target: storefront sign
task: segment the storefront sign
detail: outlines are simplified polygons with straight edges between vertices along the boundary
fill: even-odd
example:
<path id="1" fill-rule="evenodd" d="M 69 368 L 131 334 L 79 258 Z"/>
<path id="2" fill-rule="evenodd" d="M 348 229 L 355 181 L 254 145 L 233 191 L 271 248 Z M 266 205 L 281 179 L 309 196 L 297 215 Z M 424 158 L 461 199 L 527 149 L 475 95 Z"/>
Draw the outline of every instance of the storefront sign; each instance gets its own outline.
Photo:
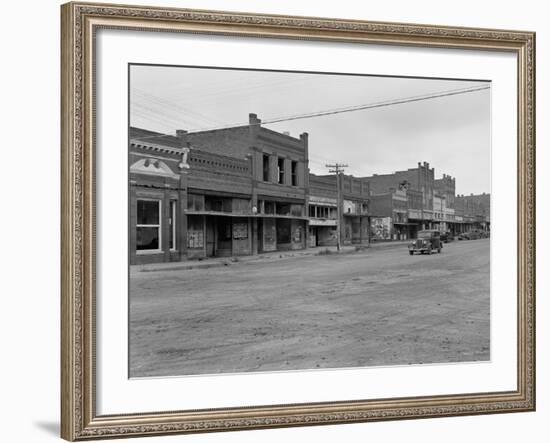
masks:
<path id="1" fill-rule="evenodd" d="M 187 233 L 187 238 L 188 248 L 203 248 L 204 246 L 204 238 L 203 231 L 199 231 L 189 230 Z"/>
<path id="2" fill-rule="evenodd" d="M 375 217 L 371 219 L 371 228 L 372 238 L 376 240 L 387 240 L 391 239 L 391 217 Z"/>
<path id="3" fill-rule="evenodd" d="M 247 239 L 248 237 L 248 224 L 246 223 L 234 223 L 233 226 L 233 239 Z"/>

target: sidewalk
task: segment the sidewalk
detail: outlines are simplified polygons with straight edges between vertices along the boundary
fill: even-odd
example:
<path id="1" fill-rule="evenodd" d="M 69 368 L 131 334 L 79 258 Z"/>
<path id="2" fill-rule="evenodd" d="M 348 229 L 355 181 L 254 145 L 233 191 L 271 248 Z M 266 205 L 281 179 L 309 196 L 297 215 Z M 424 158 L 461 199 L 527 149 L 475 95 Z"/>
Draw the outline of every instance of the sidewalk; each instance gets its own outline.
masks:
<path id="1" fill-rule="evenodd" d="M 237 264 L 258 261 L 270 261 L 305 256 L 310 256 L 330 254 L 338 254 L 336 246 L 323 247 L 319 246 L 300 250 L 281 251 L 265 252 L 255 255 L 228 257 L 212 257 L 201 259 L 196 259 L 179 262 L 160 263 L 137 265 L 130 266 L 130 273 L 178 270 L 203 269 L 215 267 L 229 266 Z M 405 241 L 375 242 L 366 245 L 347 245 L 341 247 L 340 254 L 346 254 L 363 252 L 369 250 L 380 250 L 395 247 L 404 247 L 410 240 Z"/>

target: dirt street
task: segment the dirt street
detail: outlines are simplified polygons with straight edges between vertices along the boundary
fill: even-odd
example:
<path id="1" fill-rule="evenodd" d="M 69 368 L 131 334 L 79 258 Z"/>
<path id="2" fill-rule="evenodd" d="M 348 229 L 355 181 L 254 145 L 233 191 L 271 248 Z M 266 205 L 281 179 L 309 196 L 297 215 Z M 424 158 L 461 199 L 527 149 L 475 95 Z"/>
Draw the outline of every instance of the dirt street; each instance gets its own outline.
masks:
<path id="1" fill-rule="evenodd" d="M 130 297 L 130 373 L 131 377 L 329 368 L 449 362 L 481 361 L 490 359 L 489 239 L 469 241 L 456 241 L 445 245 L 441 254 L 409 256 L 406 247 L 364 251 L 350 254 L 287 258 L 271 261 L 258 260 L 216 268 L 132 273 Z"/>

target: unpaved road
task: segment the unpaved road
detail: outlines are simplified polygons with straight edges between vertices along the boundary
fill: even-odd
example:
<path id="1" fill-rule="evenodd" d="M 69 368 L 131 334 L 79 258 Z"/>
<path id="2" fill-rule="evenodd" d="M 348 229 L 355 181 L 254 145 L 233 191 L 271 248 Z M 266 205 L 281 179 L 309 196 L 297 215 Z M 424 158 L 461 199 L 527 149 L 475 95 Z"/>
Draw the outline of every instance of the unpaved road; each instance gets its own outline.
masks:
<path id="1" fill-rule="evenodd" d="M 449 243 L 441 254 L 410 256 L 404 247 L 347 254 L 290 258 L 271 261 L 259 260 L 218 268 L 132 273 L 130 299 L 130 373 L 132 377 L 351 367 L 381 365 L 481 361 L 490 359 L 489 239 Z"/>

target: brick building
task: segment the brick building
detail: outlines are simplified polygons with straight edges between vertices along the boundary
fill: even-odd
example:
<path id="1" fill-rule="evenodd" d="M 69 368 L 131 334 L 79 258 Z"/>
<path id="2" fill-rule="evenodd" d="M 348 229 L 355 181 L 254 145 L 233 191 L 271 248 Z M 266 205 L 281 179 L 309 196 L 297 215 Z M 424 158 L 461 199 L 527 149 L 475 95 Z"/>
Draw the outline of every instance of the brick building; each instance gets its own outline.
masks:
<path id="1" fill-rule="evenodd" d="M 372 239 L 376 241 L 379 240 L 404 240 L 412 238 L 410 227 L 416 225 L 408 222 L 408 198 L 406 186 L 402 186 L 397 189 L 391 188 L 385 193 L 381 193 L 371 196 L 370 215 Z"/>
<path id="2" fill-rule="evenodd" d="M 442 231 L 450 231 L 453 235 L 459 233 L 463 227 L 461 221 L 457 220 L 455 212 L 455 199 L 456 179 L 444 173 L 442 178 L 434 180 L 434 228 L 439 229 Z"/>
<path id="3" fill-rule="evenodd" d="M 131 264 L 178 261 L 193 258 L 247 255 L 336 244 L 338 225 L 343 245 L 366 244 L 370 240 L 403 240 L 416 237 L 417 230 L 434 228 L 459 233 L 475 228 L 490 230 L 490 194 L 455 196 L 455 178 L 445 175 L 435 181 L 434 171 L 427 162 L 418 163 L 417 167 L 393 173 L 359 178 L 344 174 L 319 176 L 309 173 L 308 156 L 308 133 L 303 133 L 298 138 L 262 127 L 260 118 L 250 113 L 248 125 L 191 133 L 179 129 L 174 136 L 130 127 L 129 156 L 129 246 Z M 342 216 L 338 220 L 338 205 Z M 338 179 L 341 192 L 338 197 Z"/>
<path id="4" fill-rule="evenodd" d="M 309 185 L 308 162 L 308 137 L 306 132 L 296 138 L 264 128 L 255 114 L 250 114 L 247 126 L 192 133 L 180 129 L 174 137 L 135 128 L 130 128 L 130 260 L 131 264 L 174 261 L 199 257 L 246 255 L 267 251 L 298 249 L 305 248 L 307 243 L 307 190 Z"/>
<path id="5" fill-rule="evenodd" d="M 338 199 L 337 175 L 318 175 L 310 174 L 309 185 L 309 246 L 328 246 L 337 244 L 337 224 L 341 225 L 341 244 L 347 245 L 356 244 L 366 244 L 369 240 L 369 223 L 368 219 L 369 195 L 369 187 L 367 182 L 352 176 L 343 174 L 339 175 L 341 194 L 340 203 Z M 340 205 L 342 219 L 338 220 L 338 203 Z"/>
<path id="6" fill-rule="evenodd" d="M 438 229 L 456 234 L 474 229 L 490 230 L 490 194 L 485 194 L 466 196 L 456 196 L 456 179 L 446 174 L 435 180 L 435 171 L 427 162 L 419 163 L 417 167 L 389 174 L 369 176 L 363 179 L 369 182 L 371 193 L 371 232 L 374 240 L 390 240 L 415 238 L 419 229 Z"/>
<path id="7" fill-rule="evenodd" d="M 372 201 L 371 216 L 371 231 L 375 240 L 390 240 L 415 238 L 417 230 L 433 228 L 433 209 L 435 189 L 434 176 L 434 170 L 427 162 L 419 163 L 417 167 L 388 174 L 376 174 L 362 179 L 369 183 Z"/>
<path id="8" fill-rule="evenodd" d="M 456 208 L 456 215 L 462 219 L 462 233 L 473 229 L 480 229 L 486 231 L 490 231 L 490 226 L 491 222 L 490 217 L 490 194 L 487 193 L 477 194 L 478 195 L 471 194 L 467 196 L 463 195 L 456 196 L 455 204 Z"/>
<path id="9" fill-rule="evenodd" d="M 337 244 L 337 231 L 338 217 L 337 213 L 338 199 L 336 183 L 336 176 L 332 175 L 321 176 L 309 174 L 309 231 L 308 236 L 309 240 L 308 247 L 323 246 L 332 246 Z"/>

